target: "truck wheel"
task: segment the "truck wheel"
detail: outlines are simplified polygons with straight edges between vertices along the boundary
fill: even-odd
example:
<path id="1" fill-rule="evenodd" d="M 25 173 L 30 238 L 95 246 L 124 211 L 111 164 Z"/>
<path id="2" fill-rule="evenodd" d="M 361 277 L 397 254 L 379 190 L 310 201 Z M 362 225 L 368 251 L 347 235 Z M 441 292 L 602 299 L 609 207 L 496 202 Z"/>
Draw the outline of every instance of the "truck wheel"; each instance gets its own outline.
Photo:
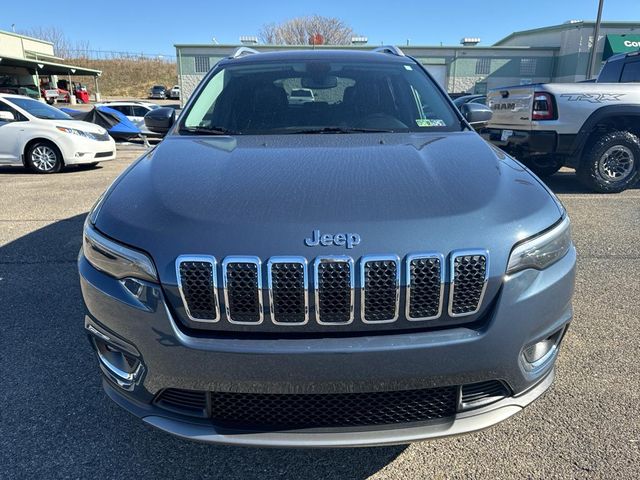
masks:
<path id="1" fill-rule="evenodd" d="M 540 178 L 544 178 L 549 177 L 556 173 L 562 166 L 562 162 L 559 162 L 556 158 L 547 156 L 532 156 L 523 161 L 524 164 Z"/>
<path id="2" fill-rule="evenodd" d="M 56 173 L 62 170 L 63 164 L 62 156 L 59 150 L 51 142 L 41 141 L 31 145 L 26 152 L 26 163 L 29 169 L 37 173 Z"/>
<path id="3" fill-rule="evenodd" d="M 625 131 L 614 131 L 603 135 L 590 146 L 583 155 L 577 173 L 579 180 L 587 187 L 597 192 L 604 193 L 614 193 L 623 191 L 632 186 L 638 180 L 639 174 L 640 150 L 640 141 L 637 136 Z"/>

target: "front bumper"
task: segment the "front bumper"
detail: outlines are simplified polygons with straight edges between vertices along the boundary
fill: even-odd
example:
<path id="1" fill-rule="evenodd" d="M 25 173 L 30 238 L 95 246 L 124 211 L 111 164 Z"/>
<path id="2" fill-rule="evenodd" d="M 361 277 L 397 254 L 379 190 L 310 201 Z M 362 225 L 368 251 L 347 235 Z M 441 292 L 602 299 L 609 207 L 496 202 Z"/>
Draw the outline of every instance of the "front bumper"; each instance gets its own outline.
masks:
<path id="1" fill-rule="evenodd" d="M 565 327 L 572 319 L 571 299 L 574 284 L 575 252 L 573 248 L 563 259 L 542 272 L 527 270 L 506 278 L 489 320 L 481 329 L 458 327 L 443 330 L 357 337 L 257 339 L 208 335 L 196 338 L 185 334 L 173 319 L 160 288 L 147 283 L 136 297 L 121 283 L 94 269 L 81 254 L 79 263 L 82 291 L 88 311 L 85 323 L 92 336 L 108 336 L 142 362 L 141 374 L 127 385 L 117 384 L 110 375 L 105 382 L 105 390 L 115 401 L 150 424 L 176 435 L 202 441 L 261 446 L 350 446 L 396 444 L 474 431 L 493 425 L 515 414 L 545 391 L 552 384 L 555 355 L 538 369 L 528 370 L 522 363 L 522 352 L 525 347 Z M 343 428 L 328 430 L 265 431 L 253 432 L 218 427 L 208 420 L 176 416 L 155 405 L 153 401 L 157 394 L 166 388 L 245 393 L 334 393 L 379 392 L 461 385 L 498 379 L 508 385 L 513 395 L 490 405 L 424 424 L 403 424 L 390 427 Z"/>
<path id="2" fill-rule="evenodd" d="M 112 137 L 104 141 L 99 141 L 82 138 L 75 138 L 67 145 L 62 147 L 65 165 L 77 165 L 114 160 L 116 159 L 116 145 Z"/>

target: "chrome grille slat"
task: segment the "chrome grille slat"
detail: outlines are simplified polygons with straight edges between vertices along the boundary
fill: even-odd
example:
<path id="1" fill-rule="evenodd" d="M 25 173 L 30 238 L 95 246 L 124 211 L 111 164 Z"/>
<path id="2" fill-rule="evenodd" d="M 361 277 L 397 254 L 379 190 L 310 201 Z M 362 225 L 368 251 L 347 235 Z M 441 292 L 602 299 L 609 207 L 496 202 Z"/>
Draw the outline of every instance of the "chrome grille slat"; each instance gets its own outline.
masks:
<path id="1" fill-rule="evenodd" d="M 398 257 L 393 255 L 382 255 L 380 256 L 366 256 L 361 258 L 360 263 L 361 298 L 361 314 L 363 323 L 389 323 L 398 320 L 400 293 L 400 261 Z"/>
<path id="2" fill-rule="evenodd" d="M 352 258 L 347 256 L 336 256 L 328 257 L 317 257 L 314 263 L 314 275 L 316 322 L 322 325 L 343 325 L 352 323 L 354 319 L 354 263 Z"/>
<path id="3" fill-rule="evenodd" d="M 267 263 L 268 286 L 270 305 L 270 312 L 272 323 L 279 325 L 302 325 L 307 323 L 309 317 L 307 260 L 302 257 L 271 257 Z"/>
<path id="4" fill-rule="evenodd" d="M 406 261 L 406 286 L 407 296 L 405 313 L 408 320 L 413 321 L 423 321 L 436 319 L 441 316 L 444 302 L 444 287 L 445 279 L 444 258 L 442 254 L 435 252 L 425 252 L 408 255 Z"/>
<path id="5" fill-rule="evenodd" d="M 461 251 L 456 251 L 451 254 L 451 283 L 448 312 L 451 317 L 459 317 L 471 315 L 477 313 L 481 307 L 487 284 L 489 267 L 489 258 L 487 250 L 465 250 Z"/>
<path id="6" fill-rule="evenodd" d="M 179 290 L 187 316 L 194 322 L 218 322 L 220 318 L 220 309 L 217 285 L 217 262 L 214 257 L 202 255 L 182 255 L 176 261 L 176 276 Z"/>
<path id="7" fill-rule="evenodd" d="M 231 256 L 225 258 L 222 265 L 225 306 L 227 319 L 230 323 L 250 325 L 256 325 L 263 322 L 262 283 L 261 260 L 257 257 Z"/>

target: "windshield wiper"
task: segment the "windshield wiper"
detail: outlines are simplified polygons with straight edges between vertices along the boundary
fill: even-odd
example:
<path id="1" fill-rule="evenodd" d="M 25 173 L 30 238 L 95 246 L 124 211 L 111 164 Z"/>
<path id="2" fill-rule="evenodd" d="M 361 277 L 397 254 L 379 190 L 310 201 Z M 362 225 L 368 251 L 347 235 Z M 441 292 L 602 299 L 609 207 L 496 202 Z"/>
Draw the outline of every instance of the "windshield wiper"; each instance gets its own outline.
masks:
<path id="1" fill-rule="evenodd" d="M 391 133 L 395 130 L 388 129 L 368 128 L 346 127 L 322 127 L 320 128 L 315 128 L 296 130 L 287 132 L 287 133 L 298 134 L 312 134 L 335 133 L 346 133 L 344 134 L 353 133 Z"/>
<path id="2" fill-rule="evenodd" d="M 241 133 L 222 127 L 184 127 L 179 130 L 180 133 L 186 133 L 196 135 L 240 135 Z"/>

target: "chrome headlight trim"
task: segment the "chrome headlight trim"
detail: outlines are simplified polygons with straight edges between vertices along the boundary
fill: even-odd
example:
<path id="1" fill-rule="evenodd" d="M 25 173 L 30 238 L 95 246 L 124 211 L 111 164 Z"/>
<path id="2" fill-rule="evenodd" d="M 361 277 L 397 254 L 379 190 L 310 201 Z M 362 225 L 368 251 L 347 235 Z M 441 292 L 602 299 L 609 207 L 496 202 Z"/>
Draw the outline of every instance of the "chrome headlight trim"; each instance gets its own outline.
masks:
<path id="1" fill-rule="evenodd" d="M 571 235 L 571 226 L 569 217 L 565 215 L 563 219 L 554 226 L 540 234 L 516 244 L 510 255 L 506 273 L 509 275 L 525 269 L 530 269 L 542 270 L 550 266 L 565 256 L 569 250 L 572 244 Z"/>
<path id="2" fill-rule="evenodd" d="M 150 257 L 143 253 L 120 244 L 100 234 L 89 222 L 85 222 L 83 236 L 83 253 L 88 262 L 97 269 L 106 273 L 118 279 L 133 278 L 158 283 L 158 276 L 154 264 Z"/>

